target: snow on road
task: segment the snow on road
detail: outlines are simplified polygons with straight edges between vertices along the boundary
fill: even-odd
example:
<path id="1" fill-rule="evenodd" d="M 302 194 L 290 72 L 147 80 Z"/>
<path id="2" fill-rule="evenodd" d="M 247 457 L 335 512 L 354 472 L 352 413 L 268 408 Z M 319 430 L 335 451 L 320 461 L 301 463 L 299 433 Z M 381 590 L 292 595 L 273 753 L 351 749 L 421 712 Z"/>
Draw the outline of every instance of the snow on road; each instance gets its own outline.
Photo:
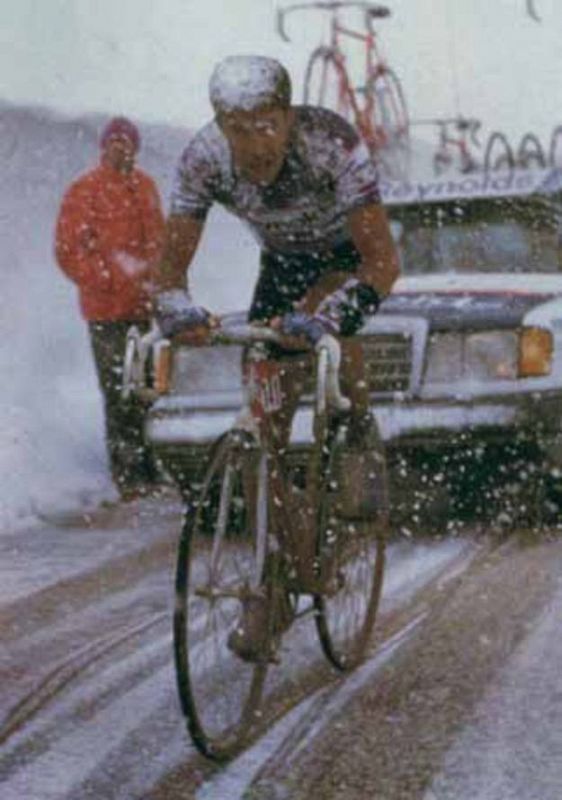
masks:
<path id="1" fill-rule="evenodd" d="M 102 500 L 116 498 L 109 476 L 104 440 L 102 406 L 85 324 L 80 317 L 76 290 L 57 267 L 53 254 L 54 226 L 63 191 L 75 177 L 98 163 L 97 133 L 104 120 L 94 116 L 71 121 L 42 109 L 19 109 L 0 102 L 0 128 L 3 140 L 13 143 L 3 163 L 3 178 L 0 190 L 0 258 L 3 286 L 0 298 L 0 370 L 5 379 L 0 396 L 0 534 L 30 525 L 31 521 L 61 510 L 92 509 Z M 257 246 L 240 223 L 220 210 L 212 214 L 192 271 L 192 289 L 197 300 L 218 313 L 248 306 L 258 265 Z M 190 133 L 164 126 L 141 126 L 143 141 L 138 164 L 156 178 L 164 205 L 167 209 L 172 172 Z"/>
<path id="2" fill-rule="evenodd" d="M 562 796 L 562 747 L 561 730 L 562 708 L 562 638 L 560 634 L 560 620 L 562 616 L 562 587 L 552 598 L 542 616 L 529 629 L 527 636 L 497 680 L 485 693 L 475 712 L 473 723 L 463 732 L 445 758 L 442 770 L 425 796 L 425 800 L 559 800 Z"/>
<path id="3" fill-rule="evenodd" d="M 41 611 L 34 607 L 34 617 L 26 621 L 25 602 L 19 595 L 20 618 L 4 624 L 0 603 L 0 623 L 5 625 L 1 637 L 9 646 L 0 659 L 2 674 L 0 704 L 4 722 L 20 701 L 25 700 L 21 722 L 3 744 L 0 759 L 1 800 L 76 800 L 94 796 L 106 799 L 145 796 L 177 769 L 186 768 L 193 774 L 200 762 L 190 742 L 180 710 L 172 661 L 171 630 L 173 583 L 170 563 L 164 570 L 161 558 L 152 572 L 136 574 L 114 585 L 110 580 L 97 581 L 84 598 L 77 589 L 69 593 L 52 582 L 43 587 L 45 622 L 41 625 Z M 257 747 L 257 754 L 242 757 L 258 764 L 279 745 L 295 725 L 301 737 L 315 738 L 313 723 L 322 727 L 392 656 L 404 638 L 389 641 L 364 668 L 332 684 L 307 698 L 303 689 L 296 711 Z M 467 555 L 467 542 L 459 541 L 423 545 L 407 544 L 392 552 L 389 565 L 389 586 L 393 586 L 393 607 L 410 600 L 406 576 L 420 586 Z M 272 671 L 274 691 L 287 680 L 295 687 L 303 671 L 318 663 L 322 670 L 319 675 L 329 674 L 310 618 L 301 620 L 287 637 L 281 665 Z M 73 528 L 52 530 L 51 535 L 78 541 L 82 557 L 91 570 L 101 567 L 96 560 L 97 536 L 106 532 Z M 40 579 L 50 557 L 48 535 L 44 547 L 35 549 L 36 567 L 30 572 Z M 146 530 L 158 516 L 144 508 Z M 148 533 L 137 528 L 136 533 L 142 540 Z M 38 542 L 45 531 L 34 530 Z M 169 540 L 169 534 L 163 529 L 159 534 Z M 53 604 L 58 604 L 58 612 L 53 616 Z M 171 509 L 168 524 L 175 519 Z"/>
<path id="4" fill-rule="evenodd" d="M 342 710 L 348 700 L 374 678 L 383 665 L 389 661 L 400 647 L 413 634 L 425 615 L 421 614 L 402 630 L 385 643 L 372 658 L 350 675 L 340 680 L 335 689 L 333 684 L 319 690 L 299 704 L 254 746 L 218 775 L 216 779 L 203 785 L 196 796 L 196 800 L 242 800 L 252 781 L 267 762 L 274 756 L 284 764 L 284 768 L 290 769 L 292 759 L 309 746 L 319 731 L 328 726 L 335 715 Z M 276 797 L 275 787 L 271 785 L 272 797 Z"/>

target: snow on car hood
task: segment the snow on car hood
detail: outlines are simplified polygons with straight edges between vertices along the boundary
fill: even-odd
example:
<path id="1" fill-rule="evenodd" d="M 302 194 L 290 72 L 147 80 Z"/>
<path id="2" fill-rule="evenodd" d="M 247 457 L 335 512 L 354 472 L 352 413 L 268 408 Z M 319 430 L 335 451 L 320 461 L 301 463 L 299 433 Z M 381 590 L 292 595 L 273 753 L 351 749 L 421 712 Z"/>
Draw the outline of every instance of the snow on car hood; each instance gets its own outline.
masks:
<path id="1" fill-rule="evenodd" d="M 431 329 L 460 329 L 511 328 L 523 323 L 526 316 L 543 304 L 560 296 L 560 308 L 557 316 L 562 316 L 562 276 L 535 273 L 515 274 L 498 273 L 470 274 L 445 273 L 422 276 L 402 277 L 396 283 L 391 294 L 381 306 L 381 314 L 403 314 L 421 316 L 429 321 Z M 548 308 L 553 311 L 552 304 Z"/>

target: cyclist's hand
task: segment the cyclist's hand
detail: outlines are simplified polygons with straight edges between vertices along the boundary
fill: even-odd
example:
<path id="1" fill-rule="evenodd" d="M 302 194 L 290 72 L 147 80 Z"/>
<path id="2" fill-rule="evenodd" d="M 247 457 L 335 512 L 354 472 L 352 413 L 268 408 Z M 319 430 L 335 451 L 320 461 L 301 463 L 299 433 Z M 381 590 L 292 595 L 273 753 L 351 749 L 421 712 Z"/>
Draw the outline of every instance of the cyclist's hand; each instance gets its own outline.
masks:
<path id="1" fill-rule="evenodd" d="M 174 342 L 191 346 L 203 346 L 209 343 L 210 335 L 211 331 L 219 327 L 221 322 L 215 317 L 210 315 L 207 322 L 203 325 L 199 325 L 186 330 L 182 331 L 174 336 Z"/>
<path id="2" fill-rule="evenodd" d="M 272 322 L 272 327 L 276 327 L 282 334 L 288 337 L 299 339 L 313 345 L 317 343 L 324 334 L 334 332 L 328 322 L 325 321 L 316 316 L 309 315 L 301 311 L 292 311 L 285 314 Z"/>
<path id="3" fill-rule="evenodd" d="M 352 336 L 363 326 L 366 315 L 375 314 L 381 302 L 381 296 L 371 285 L 364 283 L 353 277 L 348 280 L 339 288 L 324 298 L 319 304 L 315 312 L 315 318 L 324 324 L 328 332 L 343 336 Z"/>
<path id="4" fill-rule="evenodd" d="M 188 292 L 182 289 L 171 289 L 158 294 L 155 301 L 155 316 L 160 329 L 163 335 L 168 338 L 174 337 L 180 334 L 192 333 L 196 337 L 204 331 L 208 332 L 211 327 L 216 327 L 216 320 L 206 309 L 193 303 Z"/>

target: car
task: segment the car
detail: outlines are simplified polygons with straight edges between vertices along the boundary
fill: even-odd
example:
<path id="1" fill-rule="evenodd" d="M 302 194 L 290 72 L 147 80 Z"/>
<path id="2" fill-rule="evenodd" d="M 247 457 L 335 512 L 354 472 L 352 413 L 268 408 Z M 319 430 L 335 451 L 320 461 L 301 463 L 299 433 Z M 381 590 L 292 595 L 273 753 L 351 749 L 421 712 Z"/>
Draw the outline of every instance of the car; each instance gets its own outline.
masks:
<path id="1" fill-rule="evenodd" d="M 375 315 L 361 329 L 373 409 L 386 445 L 391 477 L 391 501 L 397 526 L 406 534 L 430 528 L 442 530 L 478 517 L 510 524 L 555 518 L 562 503 L 562 341 L 561 177 L 558 170 L 514 171 L 491 174 L 476 174 L 419 183 L 383 181 L 383 196 L 401 259 L 402 275 Z M 242 399 L 239 351 L 232 347 L 194 348 L 176 346 L 168 354 L 167 390 L 154 401 L 147 418 L 146 437 L 185 491 L 199 477 L 210 443 L 233 424 Z M 298 459 L 310 443 L 305 396 L 292 427 L 290 457 Z M 231 318 L 243 321 L 243 312 Z"/>

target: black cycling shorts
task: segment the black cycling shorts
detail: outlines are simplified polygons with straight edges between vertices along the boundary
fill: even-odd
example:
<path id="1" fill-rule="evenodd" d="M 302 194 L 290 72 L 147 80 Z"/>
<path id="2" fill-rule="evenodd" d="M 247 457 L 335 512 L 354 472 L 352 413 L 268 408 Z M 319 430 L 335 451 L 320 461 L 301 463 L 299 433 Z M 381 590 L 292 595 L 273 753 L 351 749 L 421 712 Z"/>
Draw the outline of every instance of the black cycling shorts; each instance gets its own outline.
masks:
<path id="1" fill-rule="evenodd" d="M 249 321 L 265 321 L 293 310 L 294 303 L 302 299 L 308 289 L 316 283 L 325 273 L 339 271 L 355 272 L 361 260 L 359 252 L 350 240 L 327 251 L 288 254 L 264 251 L 261 256 L 261 267 L 249 313 Z"/>

